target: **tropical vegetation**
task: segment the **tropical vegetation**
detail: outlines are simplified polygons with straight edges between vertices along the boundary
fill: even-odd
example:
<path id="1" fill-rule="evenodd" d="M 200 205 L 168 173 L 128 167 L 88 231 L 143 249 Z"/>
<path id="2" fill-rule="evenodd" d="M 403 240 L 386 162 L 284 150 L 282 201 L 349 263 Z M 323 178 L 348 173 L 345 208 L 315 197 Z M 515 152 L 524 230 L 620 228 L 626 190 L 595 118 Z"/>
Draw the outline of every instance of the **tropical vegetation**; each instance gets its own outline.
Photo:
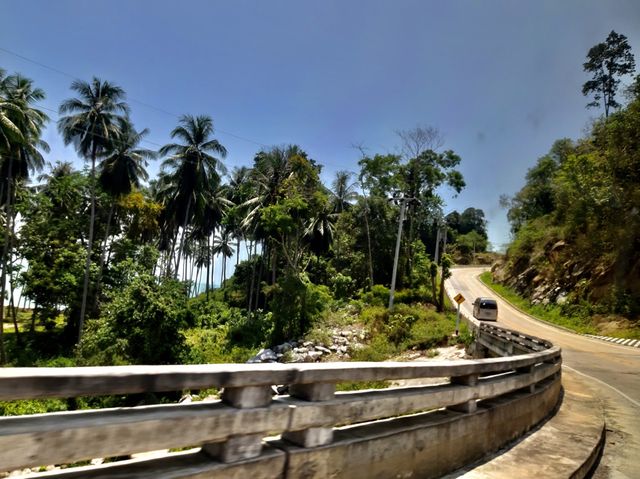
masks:
<path id="1" fill-rule="evenodd" d="M 347 308 L 366 316 L 388 300 L 402 199 L 409 199 L 397 267 L 395 311 L 378 311 L 372 330 L 388 335 L 380 320 L 410 328 L 387 337 L 395 350 L 447 341 L 446 317 L 434 311 L 445 309 L 442 279 L 447 277 L 451 259 L 445 253 L 434 259 L 436 248 L 444 253 L 446 240 L 436 232 L 448 223 L 448 249 L 463 262 L 488 248 L 484 212 L 474 208 L 443 217 L 443 191 L 456 195 L 465 187 L 456 152 L 443 149 L 442 135 L 432 126 L 397 132 L 402 145 L 401 154 L 361 154 L 358 171 L 337 171 L 327 186 L 321 181 L 322 165 L 296 144 L 261 148 L 246 167 L 226 169 L 227 150 L 217 137 L 213 119 L 207 115 L 181 115 L 166 145 L 149 149 L 148 129 L 134 126 L 125 90 L 116 84 L 99 78 L 71 83 L 72 96 L 60 104 L 57 128 L 65 144 L 72 145 L 87 165 L 79 171 L 69 162 L 47 163 L 42 134 L 49 119 L 37 106 L 46 94 L 23 76 L 1 72 L 0 79 L 0 190 L 3 237 L 1 292 L 7 306 L 0 309 L 0 325 L 10 318 L 13 328 L 0 328 L 0 363 L 28 366 L 65 357 L 65 364 L 122 364 L 246 360 L 257 348 L 310 334 L 321 322 Z M 160 159 L 158 176 L 149 177 L 149 162 Z M 438 339 L 426 341 L 431 326 Z"/>
<path id="2" fill-rule="evenodd" d="M 502 264 L 494 268 L 493 280 L 507 286 L 532 302 L 552 309 L 558 307 L 566 318 L 579 318 L 580 328 L 615 335 L 617 330 L 636 330 L 635 336 L 640 333 L 640 75 L 624 92 L 628 102 L 624 106 L 615 100 L 622 77 L 632 73 L 635 63 L 625 36 L 612 32 L 605 41 L 589 50 L 585 71 L 596 75 L 584 85 L 584 94 L 593 92 L 595 100 L 589 106 L 604 106 L 604 115 L 593 122 L 589 131 L 582 139 L 558 139 L 527 173 L 524 187 L 513 196 L 503 198 L 513 235 L 513 241 Z"/>

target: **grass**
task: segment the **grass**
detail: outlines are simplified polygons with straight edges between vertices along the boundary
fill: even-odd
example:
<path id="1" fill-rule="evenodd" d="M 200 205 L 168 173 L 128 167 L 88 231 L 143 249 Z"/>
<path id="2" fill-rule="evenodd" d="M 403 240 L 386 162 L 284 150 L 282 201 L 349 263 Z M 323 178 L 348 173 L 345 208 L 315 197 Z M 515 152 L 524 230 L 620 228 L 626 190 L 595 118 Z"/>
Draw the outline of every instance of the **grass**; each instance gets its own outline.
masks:
<path id="1" fill-rule="evenodd" d="M 596 328 L 592 325 L 590 317 L 578 316 L 571 316 L 563 314 L 560 305 L 548 305 L 532 304 L 529 300 L 522 297 L 513 290 L 503 285 L 493 282 L 490 271 L 480 274 L 480 280 L 486 285 L 499 295 L 526 313 L 530 315 L 553 324 L 561 326 L 576 332 L 586 334 L 597 334 Z"/>

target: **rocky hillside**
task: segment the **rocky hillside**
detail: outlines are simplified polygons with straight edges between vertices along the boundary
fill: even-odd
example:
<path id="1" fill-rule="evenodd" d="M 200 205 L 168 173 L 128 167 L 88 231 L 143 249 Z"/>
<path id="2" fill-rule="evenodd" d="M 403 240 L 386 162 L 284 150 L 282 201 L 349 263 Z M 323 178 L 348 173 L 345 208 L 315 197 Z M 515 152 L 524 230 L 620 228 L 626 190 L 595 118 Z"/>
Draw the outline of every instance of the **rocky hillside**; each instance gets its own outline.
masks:
<path id="1" fill-rule="evenodd" d="M 541 157 L 527 173 L 524 187 L 511 198 L 502 198 L 503 205 L 507 207 L 514 239 L 504 259 L 493 267 L 494 281 L 510 286 L 535 303 L 560 303 L 569 315 L 619 315 L 636 322 L 640 319 L 640 134 L 640 94 L 627 107 L 594 123 L 591 134 L 576 141 L 565 139 L 556 141 L 547 155 Z"/>

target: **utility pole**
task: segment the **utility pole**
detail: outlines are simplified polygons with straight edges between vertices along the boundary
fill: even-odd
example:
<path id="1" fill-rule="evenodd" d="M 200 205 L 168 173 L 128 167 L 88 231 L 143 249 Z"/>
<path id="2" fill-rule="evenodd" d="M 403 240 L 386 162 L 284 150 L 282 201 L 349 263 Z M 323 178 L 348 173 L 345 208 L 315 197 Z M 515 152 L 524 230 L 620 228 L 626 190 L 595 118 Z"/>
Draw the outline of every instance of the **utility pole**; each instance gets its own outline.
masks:
<path id="1" fill-rule="evenodd" d="M 408 201 L 417 201 L 417 198 L 409 198 L 402 196 L 401 197 L 389 199 L 392 201 L 400 201 L 401 208 L 400 209 L 400 215 L 396 245 L 392 276 L 388 309 L 390 312 L 393 308 L 396 281 L 397 269 L 399 258 L 399 253 L 401 244 L 402 228 L 405 217 L 406 205 Z"/>
<path id="2" fill-rule="evenodd" d="M 443 224 L 438 223 L 436 235 L 436 245 L 434 259 L 437 265 L 441 263 L 440 259 L 443 254 L 446 253 L 447 235 L 447 229 L 446 222 Z M 442 247 L 442 251 L 440 253 L 440 245 L 441 241 L 443 243 Z"/>

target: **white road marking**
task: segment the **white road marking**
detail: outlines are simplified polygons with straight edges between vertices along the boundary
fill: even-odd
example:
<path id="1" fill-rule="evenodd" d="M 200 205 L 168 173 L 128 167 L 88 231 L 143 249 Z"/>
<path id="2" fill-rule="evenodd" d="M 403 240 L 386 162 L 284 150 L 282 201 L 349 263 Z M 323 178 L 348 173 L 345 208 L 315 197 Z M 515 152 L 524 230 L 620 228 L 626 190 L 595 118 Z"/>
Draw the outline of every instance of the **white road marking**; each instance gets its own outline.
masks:
<path id="1" fill-rule="evenodd" d="M 585 377 L 600 383 L 603 385 L 608 387 L 629 401 L 637 407 L 640 408 L 640 402 L 633 399 L 618 389 L 603 381 L 597 378 L 584 373 L 564 364 L 563 364 L 562 368 L 566 368 L 572 371 Z"/>

